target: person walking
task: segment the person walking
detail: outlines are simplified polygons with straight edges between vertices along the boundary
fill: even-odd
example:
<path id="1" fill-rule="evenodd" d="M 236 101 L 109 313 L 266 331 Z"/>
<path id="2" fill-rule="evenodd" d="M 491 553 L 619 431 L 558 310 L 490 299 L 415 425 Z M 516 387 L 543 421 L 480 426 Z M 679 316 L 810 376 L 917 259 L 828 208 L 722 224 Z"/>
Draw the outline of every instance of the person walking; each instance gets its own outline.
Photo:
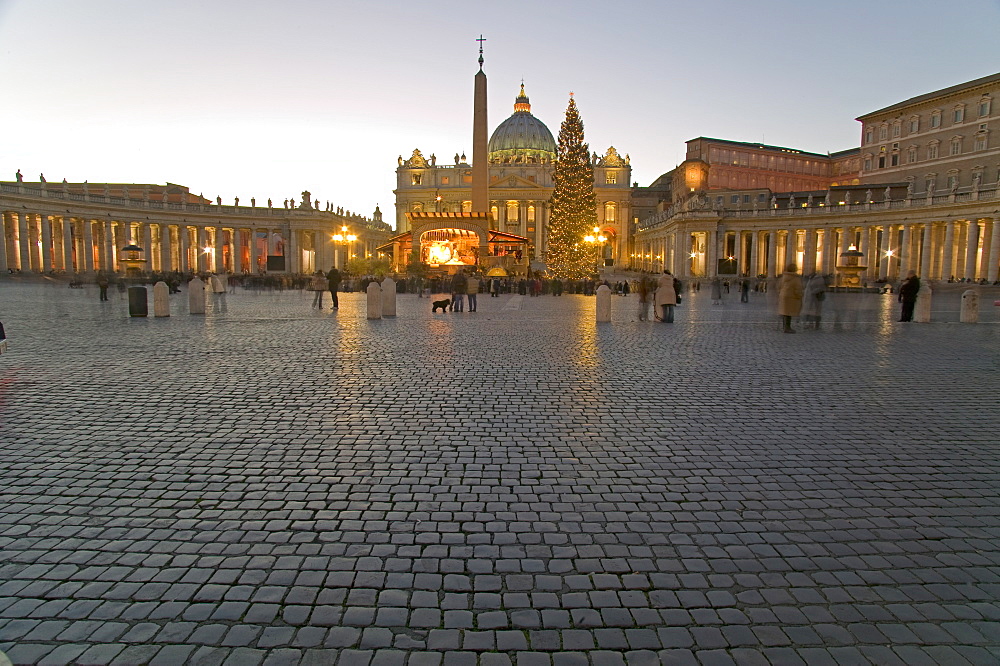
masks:
<path id="1" fill-rule="evenodd" d="M 343 277 L 336 267 L 334 267 L 326 274 L 327 281 L 327 285 L 332 297 L 332 309 L 339 309 L 338 290 Z"/>
<path id="2" fill-rule="evenodd" d="M 722 305 L 722 287 L 720 278 L 717 277 L 712 280 L 711 287 L 711 291 L 712 305 Z"/>
<path id="3" fill-rule="evenodd" d="M 791 327 L 791 317 L 798 316 L 802 308 L 803 290 L 801 278 L 796 272 L 798 267 L 793 263 L 789 263 L 778 282 L 778 311 L 782 319 L 784 333 L 793 333 L 797 332 Z"/>
<path id="4" fill-rule="evenodd" d="M 466 291 L 468 299 L 469 312 L 476 312 L 477 308 L 477 299 L 480 286 L 480 282 L 475 274 L 471 274 L 466 281 Z"/>
<path id="5" fill-rule="evenodd" d="M 813 273 L 806 281 L 803 291 L 803 302 L 801 312 L 801 318 L 804 323 L 811 323 L 814 329 L 819 329 L 822 313 L 822 308 L 825 297 L 826 285 L 825 278 L 821 275 Z"/>
<path id="6" fill-rule="evenodd" d="M 650 285 L 648 280 L 643 275 L 637 282 L 635 290 L 638 298 L 638 317 L 639 321 L 648 321 L 648 313 L 650 297 Z"/>
<path id="7" fill-rule="evenodd" d="M 661 313 L 656 316 L 664 323 L 674 323 L 674 308 L 677 302 L 677 294 L 675 288 L 675 280 L 669 270 L 664 270 L 663 274 L 658 278 L 654 300 L 654 308 Z"/>
<path id="8" fill-rule="evenodd" d="M 448 310 L 462 312 L 464 311 L 464 300 L 466 295 L 467 285 L 467 279 L 464 270 L 458 270 L 453 277 L 451 281 L 451 303 Z"/>
<path id="9" fill-rule="evenodd" d="M 310 289 L 314 291 L 314 299 L 311 307 L 321 309 L 323 309 L 323 295 L 329 286 L 328 280 L 322 271 L 323 270 L 317 270 L 312 279 L 310 285 Z"/>
<path id="10" fill-rule="evenodd" d="M 748 279 L 743 279 L 740 283 L 741 303 L 749 303 L 749 296 L 750 284 Z"/>
<path id="11" fill-rule="evenodd" d="M 99 285 L 100 292 L 99 297 L 100 301 L 109 301 L 107 292 L 109 284 L 109 279 L 103 270 L 98 272 L 96 280 L 98 287 Z"/>
<path id="12" fill-rule="evenodd" d="M 900 322 L 911 322 L 913 317 L 914 308 L 920 287 L 920 281 L 914 270 L 909 270 L 906 278 L 899 287 L 899 292 L 898 299 L 902 304 Z"/>

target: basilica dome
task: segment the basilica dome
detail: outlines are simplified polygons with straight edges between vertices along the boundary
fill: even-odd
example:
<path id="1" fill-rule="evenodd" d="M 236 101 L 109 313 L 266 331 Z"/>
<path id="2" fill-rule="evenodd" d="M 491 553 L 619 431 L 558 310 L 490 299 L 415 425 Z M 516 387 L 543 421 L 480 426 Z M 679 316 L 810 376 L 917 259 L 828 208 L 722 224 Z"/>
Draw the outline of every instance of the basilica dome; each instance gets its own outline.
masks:
<path id="1" fill-rule="evenodd" d="M 490 138 L 488 146 L 490 163 L 542 163 L 554 161 L 556 156 L 556 143 L 547 126 L 530 113 L 530 104 L 522 83 L 519 96 L 515 100 L 514 113 L 497 127 Z"/>

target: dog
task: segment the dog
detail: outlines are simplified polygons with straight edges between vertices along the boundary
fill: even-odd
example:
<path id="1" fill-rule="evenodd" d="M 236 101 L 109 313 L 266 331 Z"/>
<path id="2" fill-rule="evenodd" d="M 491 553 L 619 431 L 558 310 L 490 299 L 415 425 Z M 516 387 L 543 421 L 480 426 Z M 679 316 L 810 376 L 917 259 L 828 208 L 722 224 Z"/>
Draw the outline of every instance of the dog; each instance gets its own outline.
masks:
<path id="1" fill-rule="evenodd" d="M 439 307 L 444 312 L 446 312 L 451 304 L 451 299 L 443 299 L 443 300 L 432 301 L 432 313 L 435 313 Z"/>

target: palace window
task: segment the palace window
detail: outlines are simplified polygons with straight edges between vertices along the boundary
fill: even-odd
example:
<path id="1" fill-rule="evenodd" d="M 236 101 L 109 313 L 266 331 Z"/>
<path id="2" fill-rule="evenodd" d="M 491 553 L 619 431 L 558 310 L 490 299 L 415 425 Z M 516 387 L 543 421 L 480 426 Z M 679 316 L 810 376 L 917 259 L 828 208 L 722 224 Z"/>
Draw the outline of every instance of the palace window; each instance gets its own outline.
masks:
<path id="1" fill-rule="evenodd" d="M 445 176 L 441 177 L 441 184 L 444 185 L 448 185 L 450 181 L 450 180 L 448 176 Z"/>
<path id="2" fill-rule="evenodd" d="M 517 222 L 519 219 L 519 207 L 517 202 L 507 202 L 507 210 L 506 208 L 507 220 L 509 222 Z"/>
<path id="3" fill-rule="evenodd" d="M 915 146 L 911 146 L 908 150 L 907 163 L 915 163 L 917 160 L 917 149 Z"/>
<path id="4" fill-rule="evenodd" d="M 895 152 L 891 154 L 890 161 L 890 166 L 898 166 L 899 164 L 899 153 Z"/>
<path id="5" fill-rule="evenodd" d="M 988 96 L 984 96 L 979 103 L 978 108 L 978 113 L 979 117 L 984 117 L 990 115 L 991 105 L 991 98 Z"/>
<path id="6" fill-rule="evenodd" d="M 606 177 L 606 184 L 617 184 L 617 173 L 613 171 L 607 171 L 605 175 Z"/>
<path id="7" fill-rule="evenodd" d="M 888 127 L 883 124 L 879 129 L 879 140 L 886 140 L 888 136 Z"/>
<path id="8" fill-rule="evenodd" d="M 612 223 L 616 222 L 616 204 L 612 202 L 605 202 L 605 223 Z"/>
<path id="9" fill-rule="evenodd" d="M 411 176 L 411 185 L 422 185 L 422 174 L 418 173 L 412 173 Z"/>
<path id="10" fill-rule="evenodd" d="M 962 150 L 962 141 L 961 137 L 956 137 L 951 141 L 950 150 L 950 154 L 952 156 L 961 154 Z"/>
<path id="11" fill-rule="evenodd" d="M 527 222 L 534 225 L 536 217 L 535 208 L 533 205 L 529 205 L 527 209 Z M 529 228 L 529 231 L 533 230 Z"/>
<path id="12" fill-rule="evenodd" d="M 747 204 L 751 202 L 751 195 L 749 194 L 744 194 L 743 197 L 743 203 Z"/>
<path id="13" fill-rule="evenodd" d="M 910 118 L 909 127 L 909 133 L 917 133 L 919 130 L 919 116 L 914 116 Z"/>
<path id="14" fill-rule="evenodd" d="M 494 205 L 495 206 L 491 206 L 491 213 L 492 217 L 495 222 L 499 219 L 498 207 Z"/>
<path id="15" fill-rule="evenodd" d="M 976 135 L 975 140 L 975 145 L 974 149 L 977 151 L 985 150 L 987 147 L 987 141 L 988 135 L 984 132 Z"/>
<path id="16" fill-rule="evenodd" d="M 462 211 L 463 213 L 467 213 L 471 212 L 472 207 L 472 203 L 471 200 L 465 200 L 467 201 L 462 201 Z"/>
<path id="17" fill-rule="evenodd" d="M 866 156 L 864 160 L 864 170 L 869 172 L 872 168 L 872 159 L 870 156 Z"/>
<path id="18" fill-rule="evenodd" d="M 733 204 L 738 204 L 740 200 L 740 196 L 738 195 L 731 195 L 730 199 L 730 203 Z"/>
<path id="19" fill-rule="evenodd" d="M 955 107 L 953 111 L 953 123 L 959 123 L 963 122 L 964 118 L 964 113 L 965 109 L 964 105 L 960 105 Z"/>
<path id="20" fill-rule="evenodd" d="M 892 136 L 895 138 L 900 137 L 901 133 L 901 121 L 896 121 L 893 125 L 892 132 Z"/>
<path id="21" fill-rule="evenodd" d="M 872 142 L 873 140 L 873 131 L 870 127 L 865 130 L 865 143 L 868 144 Z"/>
<path id="22" fill-rule="evenodd" d="M 925 179 L 925 190 L 929 192 L 934 190 L 936 186 L 936 175 L 930 173 Z"/>
<path id="23" fill-rule="evenodd" d="M 938 159 L 938 142 L 933 142 L 928 145 L 927 154 L 927 159 Z"/>
<path id="24" fill-rule="evenodd" d="M 958 172 L 949 172 L 949 174 L 947 177 L 947 186 L 949 190 L 957 188 L 958 184 Z"/>
<path id="25" fill-rule="evenodd" d="M 938 110 L 933 111 L 931 116 L 930 123 L 932 128 L 936 128 L 940 127 L 941 123 L 941 112 L 942 111 Z"/>

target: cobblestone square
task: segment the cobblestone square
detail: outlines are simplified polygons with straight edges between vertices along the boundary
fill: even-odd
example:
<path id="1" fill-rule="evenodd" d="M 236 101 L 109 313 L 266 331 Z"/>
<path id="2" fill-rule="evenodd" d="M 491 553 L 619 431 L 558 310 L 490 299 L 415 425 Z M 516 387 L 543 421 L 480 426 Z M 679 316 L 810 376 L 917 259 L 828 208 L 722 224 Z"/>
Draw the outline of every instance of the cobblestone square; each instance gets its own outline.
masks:
<path id="1" fill-rule="evenodd" d="M 0 313 L 10 346 L 0 358 L 0 647 L 14 664 L 960 664 L 1000 664 L 1000 437 L 997 288 L 983 288 L 980 324 L 958 324 L 959 284 L 936 293 L 932 324 L 900 323 L 893 295 L 832 294 L 821 330 L 782 335 L 768 293 L 712 307 L 707 291 L 687 295 L 673 325 L 637 321 L 636 298 L 613 297 L 613 323 L 596 325 L 592 296 L 479 297 L 479 312 L 432 314 L 430 300 L 400 293 L 397 318 L 368 321 L 363 293 L 341 294 L 339 311 L 310 309 L 311 292 L 237 292 L 210 303 L 206 316 L 187 315 L 187 289 L 171 297 L 172 317 L 130 319 L 121 294 L 101 304 L 95 287 L 72 291 L 61 284 L 6 279 L 0 283 Z"/>

